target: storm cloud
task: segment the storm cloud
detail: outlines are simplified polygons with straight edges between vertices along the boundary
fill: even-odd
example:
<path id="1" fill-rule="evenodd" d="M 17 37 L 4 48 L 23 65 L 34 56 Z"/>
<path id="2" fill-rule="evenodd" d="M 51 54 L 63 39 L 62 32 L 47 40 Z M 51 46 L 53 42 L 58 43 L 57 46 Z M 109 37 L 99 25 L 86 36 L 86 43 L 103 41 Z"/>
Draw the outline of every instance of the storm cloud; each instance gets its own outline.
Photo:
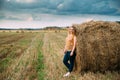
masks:
<path id="1" fill-rule="evenodd" d="M 15 11 L 19 12 L 28 13 L 26 12 L 33 13 L 43 13 L 56 14 L 60 15 L 59 14 L 65 15 L 76 14 L 99 14 L 116 15 L 120 15 L 120 1 L 118 0 L 112 1 L 114 0 L 7 0 L 3 1 L 4 0 L 0 1 L 1 7 L 3 9 L 8 11 L 17 12 Z"/>

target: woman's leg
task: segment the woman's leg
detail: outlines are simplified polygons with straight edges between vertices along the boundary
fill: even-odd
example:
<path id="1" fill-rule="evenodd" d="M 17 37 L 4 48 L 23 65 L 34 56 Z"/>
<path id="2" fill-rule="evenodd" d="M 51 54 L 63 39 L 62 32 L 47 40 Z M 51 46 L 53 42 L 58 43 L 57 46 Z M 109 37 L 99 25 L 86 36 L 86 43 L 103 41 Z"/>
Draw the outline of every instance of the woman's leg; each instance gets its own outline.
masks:
<path id="1" fill-rule="evenodd" d="M 67 50 L 64 56 L 63 61 L 63 62 L 68 69 L 69 69 L 70 65 L 68 62 L 69 58 L 70 58 L 69 53 Z"/>
<path id="2" fill-rule="evenodd" d="M 70 61 L 69 72 L 72 72 L 74 65 L 74 63 L 76 55 L 74 52 L 73 56 L 70 56 Z"/>

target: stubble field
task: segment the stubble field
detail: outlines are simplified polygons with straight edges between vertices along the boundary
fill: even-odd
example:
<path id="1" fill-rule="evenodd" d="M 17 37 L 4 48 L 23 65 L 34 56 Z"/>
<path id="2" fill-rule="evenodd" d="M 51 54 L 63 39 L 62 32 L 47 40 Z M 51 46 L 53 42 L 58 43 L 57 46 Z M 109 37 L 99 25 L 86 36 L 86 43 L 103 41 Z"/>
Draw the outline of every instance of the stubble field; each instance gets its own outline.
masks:
<path id="1" fill-rule="evenodd" d="M 67 71 L 66 67 L 63 65 L 62 60 L 64 55 L 63 52 L 64 47 L 65 43 L 65 37 L 67 36 L 67 32 L 65 31 L 61 31 L 56 33 L 55 31 L 38 31 L 40 32 L 35 32 L 31 33 L 27 32 L 22 33 L 10 32 L 0 32 L 0 80 L 120 80 L 120 74 L 119 74 L 116 72 L 107 72 L 103 74 L 98 72 L 96 73 L 88 72 L 83 74 L 74 72 L 68 77 L 64 78 L 63 76 Z"/>

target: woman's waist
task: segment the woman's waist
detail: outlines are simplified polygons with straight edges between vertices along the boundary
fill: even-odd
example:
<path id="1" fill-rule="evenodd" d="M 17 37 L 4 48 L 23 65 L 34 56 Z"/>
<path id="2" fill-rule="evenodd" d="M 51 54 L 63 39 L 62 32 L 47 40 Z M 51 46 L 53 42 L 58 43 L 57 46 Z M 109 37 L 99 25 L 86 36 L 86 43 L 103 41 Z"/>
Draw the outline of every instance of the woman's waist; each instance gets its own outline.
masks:
<path id="1" fill-rule="evenodd" d="M 68 51 L 72 51 L 72 48 L 70 47 L 66 47 L 67 52 Z"/>

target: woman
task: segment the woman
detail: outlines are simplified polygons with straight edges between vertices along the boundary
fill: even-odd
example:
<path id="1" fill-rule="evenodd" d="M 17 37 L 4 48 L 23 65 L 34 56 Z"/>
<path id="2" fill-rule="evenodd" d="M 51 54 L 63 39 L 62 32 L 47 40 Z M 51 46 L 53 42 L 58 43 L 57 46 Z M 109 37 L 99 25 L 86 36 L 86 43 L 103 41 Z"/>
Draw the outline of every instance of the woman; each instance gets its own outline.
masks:
<path id="1" fill-rule="evenodd" d="M 66 42 L 64 50 L 64 55 L 63 62 L 68 69 L 69 70 L 64 76 L 64 77 L 69 76 L 73 69 L 75 57 L 76 55 L 75 51 L 76 41 L 75 31 L 73 27 L 69 27 L 68 30 L 68 34 L 66 38 Z M 70 61 L 70 63 L 67 62 Z"/>

